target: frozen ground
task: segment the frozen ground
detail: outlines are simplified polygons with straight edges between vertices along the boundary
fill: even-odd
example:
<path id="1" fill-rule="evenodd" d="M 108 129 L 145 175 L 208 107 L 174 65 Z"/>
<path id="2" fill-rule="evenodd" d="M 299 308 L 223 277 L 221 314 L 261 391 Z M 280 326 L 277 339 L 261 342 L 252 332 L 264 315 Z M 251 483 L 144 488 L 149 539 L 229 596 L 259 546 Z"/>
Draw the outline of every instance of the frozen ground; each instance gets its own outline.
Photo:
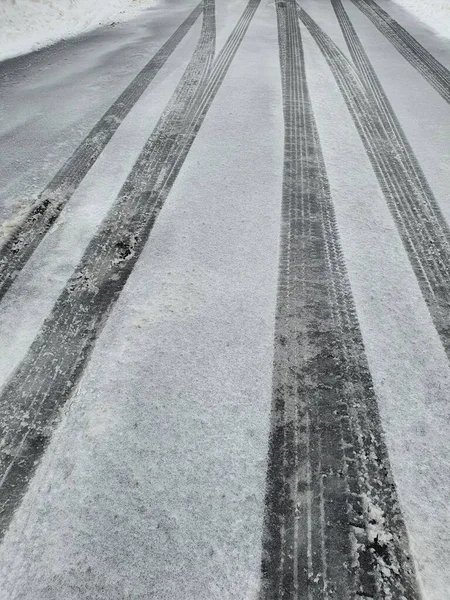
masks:
<path id="1" fill-rule="evenodd" d="M 146 243 L 115 304 L 99 326 L 82 320 L 93 304 L 100 312 L 109 289 L 83 269 L 79 289 L 69 281 L 95 238 L 187 68 L 200 36 L 207 48 L 199 16 L 134 103 L 80 184 L 69 195 L 60 213 L 0 300 L 0 416 L 2 423 L 0 502 L 0 600 L 173 600 L 258 600 L 259 596 L 266 479 L 273 393 L 272 373 L 278 297 L 284 297 L 280 281 L 280 235 L 305 223 L 306 213 L 283 210 L 283 109 L 276 5 L 262 0 L 218 90 Z M 346 268 L 390 460 L 423 600 L 448 600 L 450 587 L 450 447 L 450 368 L 445 336 L 429 306 L 411 257 L 332 72 L 311 35 L 301 26 L 306 74 Z M 0 93 L 5 110 L 0 115 L 0 212 L 4 242 L 21 225 L 33 202 L 128 85 L 195 7 L 195 2 L 165 0 L 130 21 L 0 64 Z M 446 222 L 450 223 L 450 105 L 446 99 L 445 77 L 432 84 L 350 0 L 343 3 Z M 66 288 L 76 295 L 83 286 L 94 294 L 94 303 L 67 301 L 67 324 L 74 313 L 76 327 L 59 328 L 63 340 L 54 355 L 31 346 Z M 377 1 L 449 70 L 450 42 L 388 0 Z M 329 0 L 301 0 L 300 4 L 350 60 L 349 52 Z M 226 44 L 247 3 L 215 2 L 216 57 Z M 87 344 L 96 341 L 90 359 L 80 363 L 81 373 L 53 386 L 66 362 L 79 360 L 70 343 L 77 326 Z M 191 97 L 193 108 L 164 130 L 156 145 L 161 154 L 199 106 Z M 57 424 L 34 401 L 48 384 L 50 402 L 61 407 Z M 15 447 L 10 430 L 26 428 L 36 414 L 38 435 Z M 368 530 L 390 538 L 383 529 L 385 516 L 372 506 Z M 442 263 L 429 243 L 427 257 L 438 279 Z M 18 478 L 12 483 L 3 465 L 18 458 Z M 289 372 L 306 358 L 300 350 L 290 356 Z M 164 162 L 157 178 L 143 177 L 156 188 L 164 175 Z M 29 474 L 23 502 L 14 495 Z M 120 252 L 109 267 L 117 282 Z M 9 500 L 15 504 L 11 519 L 4 518 Z M 301 298 L 292 298 L 292 305 L 308 311 Z M 206 79 L 210 87 L 217 77 L 215 66 Z M 171 111 L 179 111 L 185 101 L 179 96 Z M 23 395 L 8 385 L 18 379 Z M 395 568 L 381 565 L 395 580 Z M 40 359 L 43 372 L 31 372 Z M 293 390 L 301 398 L 302 381 Z M 308 256 L 318 270 L 317 255 Z M 22 365 L 32 365 L 22 378 Z"/>

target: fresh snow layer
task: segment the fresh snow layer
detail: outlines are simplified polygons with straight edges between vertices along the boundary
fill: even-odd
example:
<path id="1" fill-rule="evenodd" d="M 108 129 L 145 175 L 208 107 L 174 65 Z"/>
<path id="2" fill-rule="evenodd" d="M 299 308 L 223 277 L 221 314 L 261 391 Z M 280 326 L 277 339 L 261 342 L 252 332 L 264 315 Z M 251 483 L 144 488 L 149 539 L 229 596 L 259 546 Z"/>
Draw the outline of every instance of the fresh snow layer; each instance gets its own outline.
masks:
<path id="1" fill-rule="evenodd" d="M 100 25 L 109 24 L 132 17 L 144 9 L 154 4 L 155 0 L 4 0 L 0 0 L 0 60 L 23 54 L 92 29 Z"/>
<path id="2" fill-rule="evenodd" d="M 398 4 L 413 14 L 420 20 L 441 35 L 450 38 L 450 0 L 393 0 Z"/>

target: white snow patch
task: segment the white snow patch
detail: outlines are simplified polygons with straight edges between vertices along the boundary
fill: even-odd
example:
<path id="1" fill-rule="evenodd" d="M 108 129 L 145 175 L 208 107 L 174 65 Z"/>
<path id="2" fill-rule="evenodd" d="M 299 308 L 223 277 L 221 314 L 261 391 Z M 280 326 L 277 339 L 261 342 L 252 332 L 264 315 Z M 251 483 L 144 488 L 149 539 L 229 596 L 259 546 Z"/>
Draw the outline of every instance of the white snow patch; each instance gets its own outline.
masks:
<path id="1" fill-rule="evenodd" d="M 30 209 L 28 205 L 24 202 L 20 201 L 16 203 L 16 211 L 17 211 L 11 219 L 3 221 L 1 225 L 0 232 L 0 245 L 12 235 L 17 228 L 23 221 L 28 213 Z"/>
<path id="2" fill-rule="evenodd" d="M 371 499 L 364 493 L 362 497 L 364 511 L 367 519 L 366 530 L 368 541 L 372 545 L 375 541 L 381 546 L 388 546 L 392 541 L 392 534 L 386 529 L 384 513 L 380 507 L 375 505 Z M 393 565 L 392 567 L 397 573 L 398 569 Z"/>
<path id="3" fill-rule="evenodd" d="M 442 36 L 450 38 L 450 0 L 393 0 L 398 4 L 409 11 L 425 24 L 433 29 Z"/>
<path id="4" fill-rule="evenodd" d="M 155 0 L 7 0 L 0 0 L 0 60 L 26 53 L 90 30 L 101 25 L 112 24 L 132 17 L 155 3 Z"/>

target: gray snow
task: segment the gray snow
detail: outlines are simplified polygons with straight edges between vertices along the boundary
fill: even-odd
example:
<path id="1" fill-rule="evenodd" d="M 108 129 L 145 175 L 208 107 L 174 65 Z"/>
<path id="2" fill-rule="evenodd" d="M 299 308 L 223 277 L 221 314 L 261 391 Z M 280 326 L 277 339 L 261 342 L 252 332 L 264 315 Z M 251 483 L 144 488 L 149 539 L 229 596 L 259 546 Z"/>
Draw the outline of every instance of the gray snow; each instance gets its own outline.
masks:
<path id="1" fill-rule="evenodd" d="M 81 258 L 90 240 L 116 199 L 122 185 L 131 170 L 174 90 L 194 49 L 201 24 L 194 24 L 193 35 L 183 41 L 126 118 L 78 188 L 54 225 L 20 273 L 15 284 L 4 297 L 0 313 L 0 336 L 3 350 L 0 356 L 0 385 L 4 384 L 24 356 L 42 324 Z"/>

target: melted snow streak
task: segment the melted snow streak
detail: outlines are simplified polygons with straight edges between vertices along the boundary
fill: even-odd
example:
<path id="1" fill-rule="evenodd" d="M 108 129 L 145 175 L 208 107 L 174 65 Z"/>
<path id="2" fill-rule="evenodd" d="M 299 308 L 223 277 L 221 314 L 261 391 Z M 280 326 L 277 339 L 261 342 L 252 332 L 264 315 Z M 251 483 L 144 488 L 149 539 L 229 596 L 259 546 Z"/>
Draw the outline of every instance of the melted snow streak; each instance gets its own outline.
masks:
<path id="1" fill-rule="evenodd" d="M 333 42 L 301 8 L 300 16 L 314 38 L 325 57 L 340 89 L 361 138 L 397 227 L 437 331 L 446 352 L 450 356 L 450 231 L 425 177 L 354 29 L 340 0 L 333 0 L 333 5 L 356 68 L 351 65 Z"/>
<path id="2" fill-rule="evenodd" d="M 285 146 L 280 270 L 276 321 L 272 416 L 270 437 L 263 542 L 261 600 L 290 599 L 306 600 L 374 598 L 419 599 L 406 532 L 392 476 L 375 397 L 339 240 L 329 186 L 307 85 L 297 9 L 294 0 L 277 0 L 277 9 L 285 127 Z"/>
<path id="3" fill-rule="evenodd" d="M 121 123 L 181 41 L 189 31 L 202 12 L 202 7 L 200 3 L 134 79 L 89 133 L 84 140 L 41 193 L 37 202 L 26 217 L 12 232 L 10 237 L 0 249 L 0 301 L 26 263 L 90 169 L 113 136 Z"/>
<path id="4" fill-rule="evenodd" d="M 394 46 L 402 55 L 435 89 L 446 101 L 450 103 L 450 72 L 437 60 L 410 34 L 384 10 L 373 0 L 351 0 L 372 22 L 378 29 Z"/>
<path id="5" fill-rule="evenodd" d="M 121 291 L 138 258 L 216 92 L 222 81 L 258 3 L 252 0 L 213 66 L 215 47 L 215 9 L 213 0 L 204 0 L 202 30 L 198 44 L 178 86 L 122 189 L 117 200 L 96 236 L 92 239 L 79 265 L 60 296 L 25 358 L 5 387 L 0 398 L 1 443 L 0 464 L 0 534 L 3 535 L 15 509 L 18 505 L 58 419 L 58 412 L 73 390 L 91 353 L 95 341 L 114 303 Z"/>

